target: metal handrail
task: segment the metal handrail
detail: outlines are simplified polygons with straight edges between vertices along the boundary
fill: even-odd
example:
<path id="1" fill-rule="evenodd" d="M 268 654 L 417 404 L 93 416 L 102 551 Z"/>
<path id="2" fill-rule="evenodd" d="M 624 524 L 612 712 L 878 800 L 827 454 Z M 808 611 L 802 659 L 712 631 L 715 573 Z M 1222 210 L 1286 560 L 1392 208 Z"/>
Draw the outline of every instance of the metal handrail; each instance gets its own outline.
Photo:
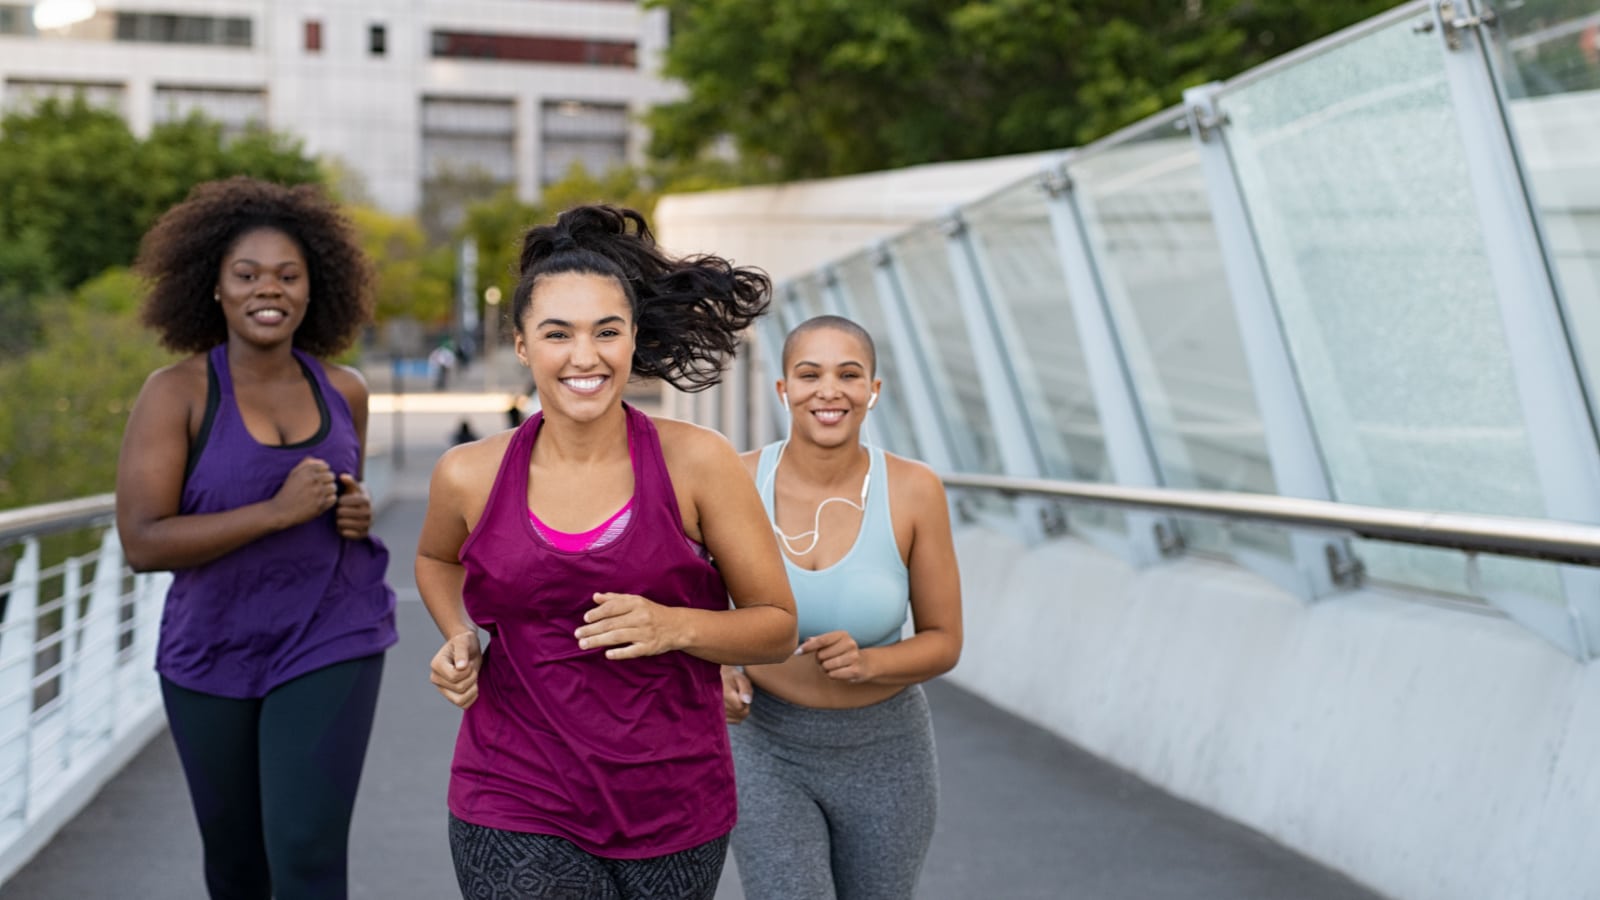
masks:
<path id="1" fill-rule="evenodd" d="M 66 531 L 101 523 L 115 513 L 115 494 L 107 493 L 53 503 L 31 506 L 12 510 L 0 511 L 0 546 L 27 536 Z"/>
<path id="2" fill-rule="evenodd" d="M 1263 494 L 1142 487 L 975 474 L 942 473 L 941 478 L 948 488 L 992 491 L 1007 495 L 1028 495 L 1089 504 L 1343 533 L 1370 539 L 1589 566 L 1600 566 L 1600 526 L 1549 520 L 1448 512 L 1395 509 Z"/>

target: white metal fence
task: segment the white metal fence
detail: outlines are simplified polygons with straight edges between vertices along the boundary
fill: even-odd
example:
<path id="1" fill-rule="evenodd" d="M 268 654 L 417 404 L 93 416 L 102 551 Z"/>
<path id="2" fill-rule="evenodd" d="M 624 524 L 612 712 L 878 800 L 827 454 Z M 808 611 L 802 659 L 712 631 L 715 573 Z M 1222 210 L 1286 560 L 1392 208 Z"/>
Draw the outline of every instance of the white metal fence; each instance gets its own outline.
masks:
<path id="1" fill-rule="evenodd" d="M 0 885 L 38 851 L 158 732 L 164 721 L 153 660 L 157 627 L 170 574 L 134 574 L 126 567 L 115 528 L 110 523 L 114 503 L 110 494 L 73 501 L 0 513 L 0 561 L 10 563 L 9 580 L 0 584 L 0 804 Z"/>

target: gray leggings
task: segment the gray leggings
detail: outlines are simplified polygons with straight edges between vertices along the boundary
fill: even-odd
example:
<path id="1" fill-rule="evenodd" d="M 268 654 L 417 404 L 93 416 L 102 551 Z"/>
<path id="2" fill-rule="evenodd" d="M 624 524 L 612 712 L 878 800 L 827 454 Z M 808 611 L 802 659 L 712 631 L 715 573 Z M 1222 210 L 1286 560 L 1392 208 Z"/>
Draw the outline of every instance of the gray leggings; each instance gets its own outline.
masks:
<path id="1" fill-rule="evenodd" d="M 911 898 L 933 834 L 937 801 L 937 773 L 931 721 L 923 690 L 914 685 L 884 702 L 858 709 L 830 710 L 796 706 L 756 689 L 749 718 L 729 730 L 737 774 L 739 819 L 732 833 L 732 846 L 746 900 L 898 900 Z"/>

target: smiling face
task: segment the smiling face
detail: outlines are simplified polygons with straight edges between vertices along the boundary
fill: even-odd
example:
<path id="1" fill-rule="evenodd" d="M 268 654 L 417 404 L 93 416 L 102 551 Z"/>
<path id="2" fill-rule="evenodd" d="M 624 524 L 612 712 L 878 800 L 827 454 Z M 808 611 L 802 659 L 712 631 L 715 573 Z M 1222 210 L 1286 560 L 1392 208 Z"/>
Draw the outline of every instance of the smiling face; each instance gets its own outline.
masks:
<path id="1" fill-rule="evenodd" d="M 264 227 L 248 231 L 239 237 L 224 256 L 216 288 L 216 299 L 221 305 L 230 335 L 256 344 L 270 345 L 289 341 L 305 317 L 310 289 L 306 260 L 298 244 L 284 232 L 274 228 Z"/>
<path id="2" fill-rule="evenodd" d="M 793 422 L 793 437 L 828 447 L 859 441 L 861 428 L 871 399 L 880 389 L 882 382 L 872 376 L 870 350 L 857 337 L 837 328 L 817 328 L 797 336 L 792 344 L 785 379 L 778 383 L 778 391 L 786 393 Z"/>
<path id="3" fill-rule="evenodd" d="M 563 273 L 540 277 L 533 289 L 531 301 L 516 332 L 515 345 L 518 358 L 531 370 L 542 408 L 548 413 L 579 421 L 592 421 L 619 404 L 630 375 L 636 335 L 627 295 L 615 279 L 597 274 Z"/>

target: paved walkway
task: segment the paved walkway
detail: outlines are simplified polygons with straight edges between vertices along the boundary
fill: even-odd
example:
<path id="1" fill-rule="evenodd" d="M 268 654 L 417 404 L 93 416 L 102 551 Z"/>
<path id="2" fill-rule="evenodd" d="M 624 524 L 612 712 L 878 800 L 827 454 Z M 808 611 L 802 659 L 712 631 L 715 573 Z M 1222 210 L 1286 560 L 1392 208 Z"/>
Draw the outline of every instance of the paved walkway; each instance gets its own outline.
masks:
<path id="1" fill-rule="evenodd" d="M 1260 835 L 1178 800 L 945 682 L 929 684 L 941 765 L 941 803 L 938 828 L 918 896 L 930 900 L 1085 898 L 1092 900 L 1177 900 L 1183 898 L 1350 900 L 1375 896 L 1341 876 L 1298 857 Z M 444 797 L 458 713 L 427 684 L 427 665 L 439 638 L 417 595 L 410 569 L 430 462 L 443 447 L 418 444 L 396 481 L 396 496 L 379 518 L 376 530 L 394 551 L 390 576 L 399 593 L 400 643 L 387 657 L 384 686 L 353 828 L 350 897 L 390 900 L 457 897 L 445 836 Z M 205 897 L 199 866 L 199 842 L 171 739 L 164 732 L 45 850 L 0 891 L 3 900 L 182 900 Z M 743 900 L 731 865 L 717 900 Z"/>

